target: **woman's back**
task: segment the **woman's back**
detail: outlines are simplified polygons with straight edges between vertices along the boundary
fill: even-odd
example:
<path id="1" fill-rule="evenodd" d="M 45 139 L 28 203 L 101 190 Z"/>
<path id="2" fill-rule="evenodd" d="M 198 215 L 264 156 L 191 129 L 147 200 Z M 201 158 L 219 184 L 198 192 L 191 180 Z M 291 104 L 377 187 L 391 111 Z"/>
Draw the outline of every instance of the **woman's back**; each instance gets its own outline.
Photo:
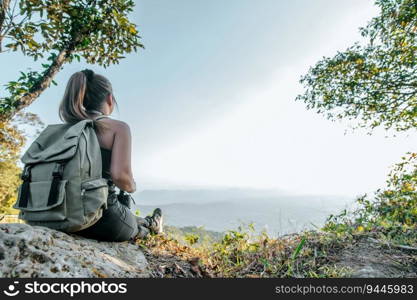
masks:
<path id="1" fill-rule="evenodd" d="M 96 131 L 96 134 L 99 141 L 101 153 L 102 161 L 102 174 L 103 178 L 105 178 L 109 180 L 111 180 L 111 171 L 110 173 L 111 165 L 111 161 L 112 151 L 111 147 L 112 146 L 113 142 L 111 138 L 114 134 L 115 133 L 111 132 L 111 127 L 109 127 L 110 130 L 103 131 Z M 96 119 L 107 118 L 107 116 L 106 116 L 100 116 Z M 109 148 L 107 145 L 111 145 Z"/>
<path id="2" fill-rule="evenodd" d="M 110 170 L 111 164 L 111 155 L 112 151 L 108 149 L 102 148 L 100 148 L 101 152 L 102 162 L 102 174 L 103 178 L 110 180 L 112 179 L 111 176 Z"/>

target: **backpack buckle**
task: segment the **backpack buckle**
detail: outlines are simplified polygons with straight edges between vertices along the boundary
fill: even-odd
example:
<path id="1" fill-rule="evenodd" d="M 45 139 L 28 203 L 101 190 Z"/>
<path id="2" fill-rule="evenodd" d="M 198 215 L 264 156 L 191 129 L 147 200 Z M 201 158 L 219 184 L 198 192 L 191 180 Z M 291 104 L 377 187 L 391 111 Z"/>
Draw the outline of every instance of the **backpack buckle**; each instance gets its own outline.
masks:
<path id="1" fill-rule="evenodd" d="M 61 179 L 62 181 L 64 164 L 63 162 L 57 162 L 52 173 L 53 179 L 51 183 L 51 186 L 49 194 L 48 199 L 47 205 L 49 206 L 54 204 L 57 203 L 58 199 L 59 190 L 59 183 Z"/>
<path id="2" fill-rule="evenodd" d="M 30 180 L 30 170 L 31 166 L 25 166 L 21 175 L 21 179 L 24 181 L 26 181 Z"/>
<path id="3" fill-rule="evenodd" d="M 57 163 L 55 166 L 55 167 L 53 171 L 52 176 L 55 178 L 62 178 L 63 175 L 64 165 L 63 163 Z"/>

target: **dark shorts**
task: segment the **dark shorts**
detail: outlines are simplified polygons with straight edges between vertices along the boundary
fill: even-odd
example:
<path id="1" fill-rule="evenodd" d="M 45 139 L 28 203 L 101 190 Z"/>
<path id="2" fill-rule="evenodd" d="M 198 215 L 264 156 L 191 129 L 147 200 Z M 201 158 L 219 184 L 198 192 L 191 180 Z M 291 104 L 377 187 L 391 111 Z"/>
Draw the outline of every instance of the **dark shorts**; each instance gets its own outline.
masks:
<path id="1" fill-rule="evenodd" d="M 96 223 L 89 227 L 80 231 L 74 232 L 74 234 L 80 235 L 88 238 L 106 241 L 112 241 L 117 242 L 126 241 L 134 237 L 138 232 L 138 223 L 136 219 L 137 217 L 131 212 L 129 208 L 118 201 L 116 193 L 109 193 L 107 209 L 103 210 L 103 215 Z"/>

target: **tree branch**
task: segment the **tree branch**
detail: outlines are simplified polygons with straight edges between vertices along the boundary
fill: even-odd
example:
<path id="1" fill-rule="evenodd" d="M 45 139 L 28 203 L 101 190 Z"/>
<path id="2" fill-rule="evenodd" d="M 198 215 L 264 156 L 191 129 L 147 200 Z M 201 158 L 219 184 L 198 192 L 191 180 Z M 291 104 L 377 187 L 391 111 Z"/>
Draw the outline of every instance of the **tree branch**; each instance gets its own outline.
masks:
<path id="1" fill-rule="evenodd" d="M 53 79 L 67 61 L 70 55 L 74 52 L 75 46 L 78 41 L 79 37 L 77 35 L 68 45 L 68 46 L 61 50 L 57 56 L 54 59 L 52 63 L 49 67 L 43 74 L 42 78 L 32 87 L 28 93 L 27 93 L 14 103 L 14 109 L 8 113 L 0 116 L 0 121 L 8 121 L 12 119 L 18 111 L 23 109 L 33 103 L 45 89 L 49 87 Z"/>

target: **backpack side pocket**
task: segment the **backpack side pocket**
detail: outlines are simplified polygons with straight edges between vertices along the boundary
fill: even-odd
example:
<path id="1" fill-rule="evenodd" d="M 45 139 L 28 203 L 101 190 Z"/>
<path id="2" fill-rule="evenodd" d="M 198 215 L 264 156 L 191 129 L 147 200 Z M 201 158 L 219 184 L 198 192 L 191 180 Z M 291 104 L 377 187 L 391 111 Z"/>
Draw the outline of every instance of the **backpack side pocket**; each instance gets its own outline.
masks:
<path id="1" fill-rule="evenodd" d="M 52 181 L 29 182 L 29 193 L 24 196 L 28 197 L 26 206 L 20 206 L 20 201 L 16 202 L 13 207 L 20 210 L 19 218 L 29 221 L 61 221 L 67 218 L 66 192 L 65 188 L 68 180 L 59 180 L 57 188 L 56 202 L 52 204 L 48 205 L 48 198 L 51 187 Z M 22 196 L 22 184 L 19 188 L 18 199 Z"/>
<path id="2" fill-rule="evenodd" d="M 108 185 L 106 179 L 102 178 L 90 180 L 81 183 L 81 199 L 83 203 L 84 209 L 84 215 L 88 223 L 93 223 L 101 217 L 103 209 L 107 209 Z"/>

